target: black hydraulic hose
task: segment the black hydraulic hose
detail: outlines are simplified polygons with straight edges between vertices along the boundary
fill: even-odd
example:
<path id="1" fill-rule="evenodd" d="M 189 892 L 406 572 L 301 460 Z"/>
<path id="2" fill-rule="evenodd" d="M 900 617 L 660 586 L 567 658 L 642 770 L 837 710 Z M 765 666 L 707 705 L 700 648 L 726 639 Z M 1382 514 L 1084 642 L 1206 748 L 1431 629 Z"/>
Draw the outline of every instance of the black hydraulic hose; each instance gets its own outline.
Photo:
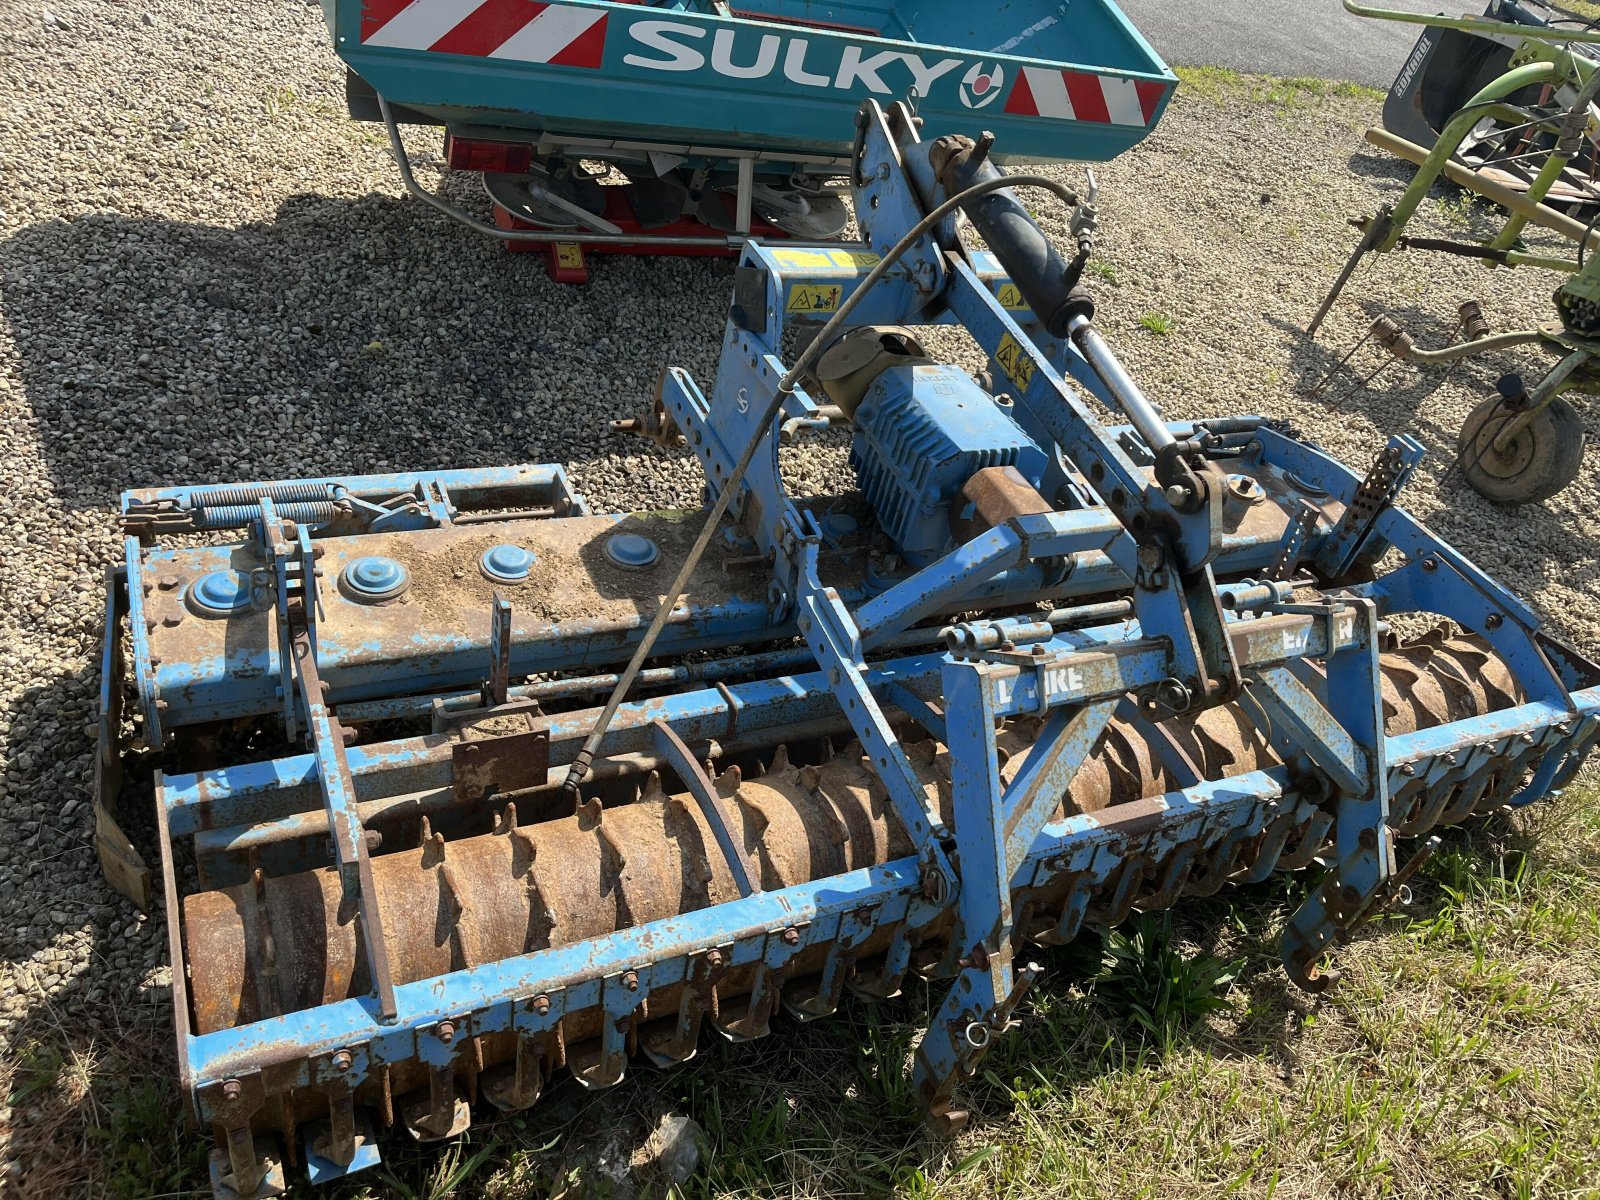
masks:
<path id="1" fill-rule="evenodd" d="M 770 433 L 772 424 L 803 373 L 859 303 L 913 245 L 952 212 L 993 191 L 1012 186 L 1030 186 L 1045 189 L 1075 208 L 1078 196 L 1059 182 L 1040 175 L 1021 175 L 984 180 L 954 195 L 935 207 L 902 236 L 845 301 L 806 348 L 780 382 L 731 474 L 727 477 L 683 565 L 611 693 L 594 726 L 571 765 L 562 787 L 576 797 L 605 733 L 629 691 L 729 507 L 753 459 Z"/>

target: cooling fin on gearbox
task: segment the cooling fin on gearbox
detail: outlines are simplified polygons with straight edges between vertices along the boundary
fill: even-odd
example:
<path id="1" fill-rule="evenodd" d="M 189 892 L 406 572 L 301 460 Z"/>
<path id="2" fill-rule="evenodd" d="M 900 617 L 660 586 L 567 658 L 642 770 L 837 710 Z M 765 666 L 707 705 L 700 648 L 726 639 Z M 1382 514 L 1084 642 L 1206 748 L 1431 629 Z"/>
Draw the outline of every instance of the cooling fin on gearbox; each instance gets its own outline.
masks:
<path id="1" fill-rule="evenodd" d="M 1036 488 L 1048 464 L 1044 451 L 1025 433 L 1002 404 L 957 367 L 925 361 L 908 360 L 882 371 L 865 393 L 855 413 L 856 434 L 850 456 L 859 487 L 875 511 L 881 525 L 910 563 L 920 566 L 952 546 L 952 510 L 967 482 L 981 469 L 1012 468 Z"/>

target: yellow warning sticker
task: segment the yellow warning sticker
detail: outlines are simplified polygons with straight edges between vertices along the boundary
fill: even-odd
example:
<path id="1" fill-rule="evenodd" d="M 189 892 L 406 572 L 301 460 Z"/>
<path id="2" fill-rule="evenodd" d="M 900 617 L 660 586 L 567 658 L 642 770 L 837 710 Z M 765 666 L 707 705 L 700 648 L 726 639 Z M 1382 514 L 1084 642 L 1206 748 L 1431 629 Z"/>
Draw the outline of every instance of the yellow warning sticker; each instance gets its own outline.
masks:
<path id="1" fill-rule="evenodd" d="M 783 249 L 773 251 L 771 257 L 781 269 L 800 270 L 820 268 L 827 269 L 835 265 L 828 251 Z"/>
<path id="2" fill-rule="evenodd" d="M 1028 353 L 1009 332 L 1003 335 L 995 357 L 1004 372 L 1019 389 L 1025 392 L 1031 387 L 1037 365 Z"/>
<path id="3" fill-rule="evenodd" d="M 557 265 L 561 268 L 582 268 L 584 264 L 582 247 L 575 243 L 558 243 L 555 248 Z"/>
<path id="4" fill-rule="evenodd" d="M 840 284 L 796 284 L 789 290 L 786 312 L 793 314 L 833 313 L 837 310 L 841 301 L 843 289 Z"/>
<path id="5" fill-rule="evenodd" d="M 881 261 L 881 257 L 875 253 L 867 251 L 832 250 L 828 252 L 831 260 L 837 266 L 849 268 L 853 270 L 869 269 Z"/>
<path id="6" fill-rule="evenodd" d="M 1001 285 L 997 293 L 997 297 L 1001 305 L 1008 310 L 1014 310 L 1027 311 L 1029 307 L 1016 285 L 1008 282 Z"/>
<path id="7" fill-rule="evenodd" d="M 771 258 L 781 270 L 799 272 L 828 272 L 847 271 L 858 273 L 869 269 L 880 261 L 880 256 L 869 251 L 810 249 L 775 249 L 770 251 Z"/>

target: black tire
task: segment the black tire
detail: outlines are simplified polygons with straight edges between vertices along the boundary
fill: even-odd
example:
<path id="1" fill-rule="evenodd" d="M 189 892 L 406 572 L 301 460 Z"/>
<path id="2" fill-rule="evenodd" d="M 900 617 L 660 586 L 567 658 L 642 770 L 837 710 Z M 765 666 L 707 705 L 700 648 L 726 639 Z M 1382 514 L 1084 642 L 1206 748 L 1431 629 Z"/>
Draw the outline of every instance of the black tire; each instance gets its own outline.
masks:
<path id="1" fill-rule="evenodd" d="M 1467 418 L 1457 442 L 1458 461 L 1470 485 L 1493 503 L 1512 506 L 1541 502 L 1559 493 L 1574 481 L 1581 467 L 1584 445 L 1584 427 L 1579 415 L 1563 397 L 1554 398 L 1521 429 L 1504 452 L 1494 450 L 1492 441 L 1518 414 L 1497 396 L 1481 402 Z"/>

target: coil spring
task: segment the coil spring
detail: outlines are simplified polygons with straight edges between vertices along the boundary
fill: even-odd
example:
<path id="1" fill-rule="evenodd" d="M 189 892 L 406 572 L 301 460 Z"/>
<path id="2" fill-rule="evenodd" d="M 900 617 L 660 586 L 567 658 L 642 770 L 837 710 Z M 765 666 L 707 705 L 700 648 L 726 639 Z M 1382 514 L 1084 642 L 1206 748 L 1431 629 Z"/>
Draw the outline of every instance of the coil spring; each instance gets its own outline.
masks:
<path id="1" fill-rule="evenodd" d="M 270 499 L 276 504 L 296 502 L 327 501 L 334 499 L 334 485 L 326 483 L 302 482 L 270 485 L 265 487 L 237 486 L 209 487 L 194 490 L 191 494 L 191 502 L 195 508 L 211 508 L 223 506 L 256 506 L 262 498 Z"/>
<path id="2" fill-rule="evenodd" d="M 1371 336 L 1395 357 L 1403 359 L 1415 347 L 1414 339 L 1407 333 L 1389 316 L 1380 316 L 1372 323 Z"/>
<path id="3" fill-rule="evenodd" d="M 195 527 L 202 530 L 217 530 L 246 527 L 261 516 L 259 504 L 229 504 L 201 509 L 195 516 Z M 302 524 L 318 524 L 336 519 L 342 513 L 339 505 L 330 499 L 310 502 L 289 502 L 276 505 L 276 511 L 282 519 Z"/>
<path id="4" fill-rule="evenodd" d="M 282 519 L 304 523 L 313 523 L 331 520 L 339 514 L 334 501 L 334 486 L 326 483 L 304 482 L 269 485 L 265 487 L 227 486 L 196 489 L 191 495 L 191 503 L 195 511 L 195 527 L 204 531 L 245 527 L 259 517 L 259 503 L 264 498 L 273 500 Z"/>
<path id="5" fill-rule="evenodd" d="M 1463 328 L 1465 340 L 1471 342 L 1490 336 L 1491 329 L 1484 314 L 1481 303 L 1473 299 L 1463 302 L 1459 307 L 1459 313 Z"/>

